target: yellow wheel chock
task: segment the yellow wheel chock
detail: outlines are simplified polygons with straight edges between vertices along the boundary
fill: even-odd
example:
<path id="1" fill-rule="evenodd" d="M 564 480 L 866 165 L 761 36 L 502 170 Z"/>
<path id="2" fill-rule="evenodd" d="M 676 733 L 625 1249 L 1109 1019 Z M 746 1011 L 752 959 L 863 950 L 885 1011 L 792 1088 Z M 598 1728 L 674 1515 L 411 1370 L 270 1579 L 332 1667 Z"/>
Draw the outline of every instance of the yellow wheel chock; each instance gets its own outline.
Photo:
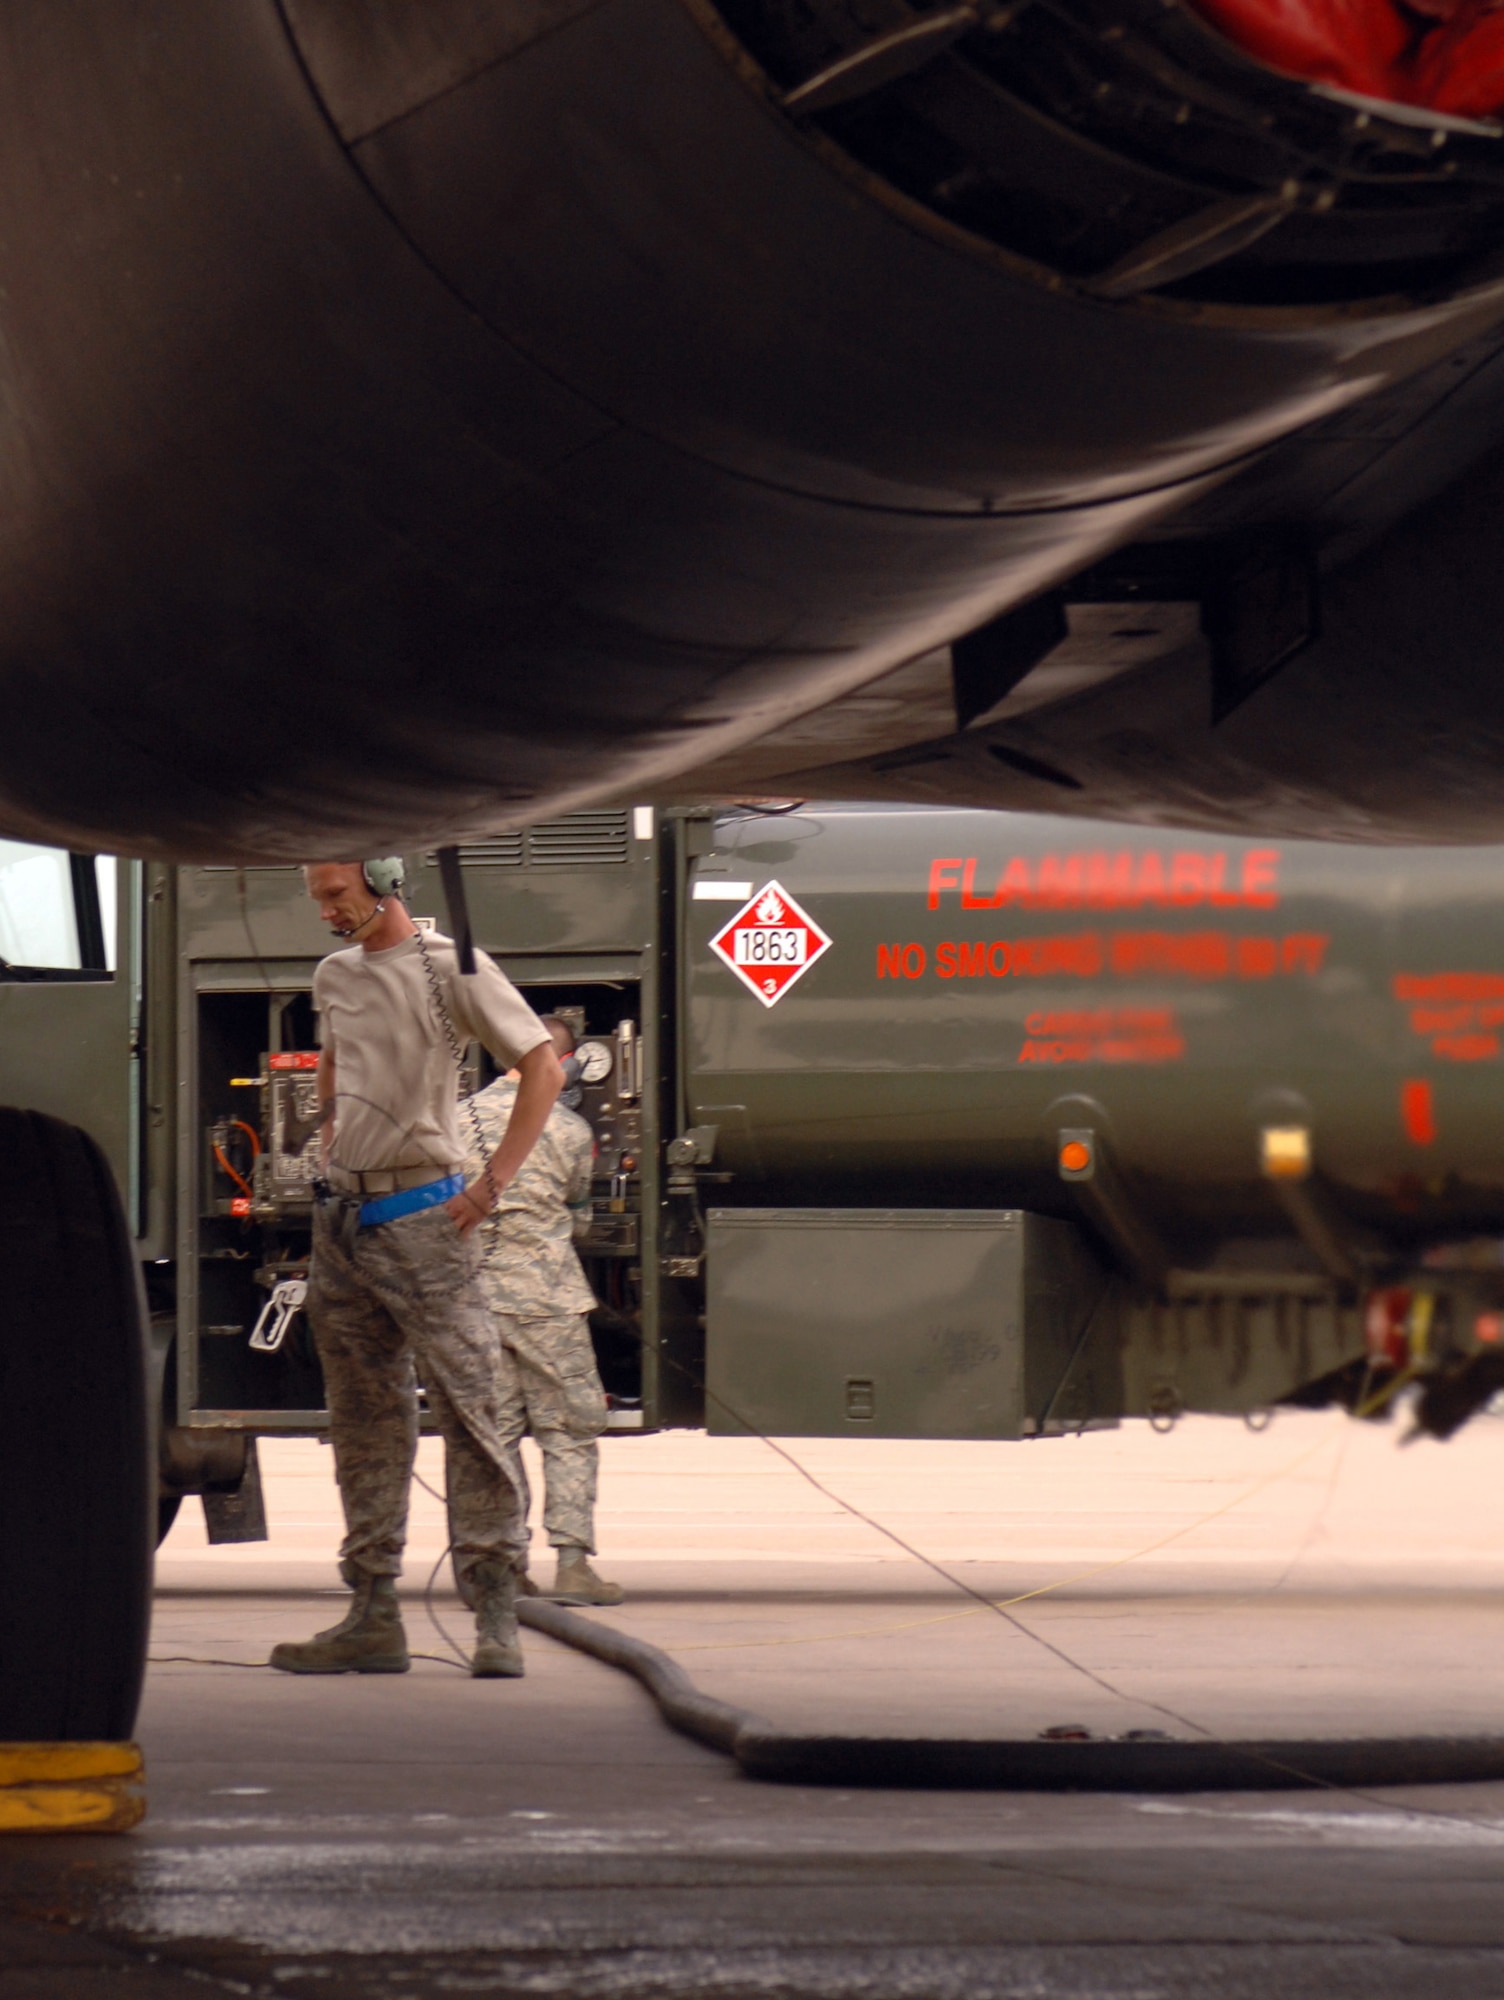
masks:
<path id="1" fill-rule="evenodd" d="M 142 1782 L 144 1769 L 140 1746 L 129 1742 L 0 1743 L 0 1833 L 121 1832 L 136 1826 L 145 1817 L 146 1803 Z"/>

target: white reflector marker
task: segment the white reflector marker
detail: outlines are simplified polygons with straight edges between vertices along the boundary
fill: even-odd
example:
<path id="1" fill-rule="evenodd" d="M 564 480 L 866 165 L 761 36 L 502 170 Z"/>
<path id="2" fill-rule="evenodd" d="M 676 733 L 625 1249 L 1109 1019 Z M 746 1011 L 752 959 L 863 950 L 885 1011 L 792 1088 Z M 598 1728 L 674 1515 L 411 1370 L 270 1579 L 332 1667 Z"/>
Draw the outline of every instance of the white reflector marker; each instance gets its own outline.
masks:
<path id="1" fill-rule="evenodd" d="M 698 902 L 719 901 L 742 901 L 752 894 L 752 885 L 751 881 L 734 881 L 712 877 L 697 877 L 693 884 L 691 899 Z"/>

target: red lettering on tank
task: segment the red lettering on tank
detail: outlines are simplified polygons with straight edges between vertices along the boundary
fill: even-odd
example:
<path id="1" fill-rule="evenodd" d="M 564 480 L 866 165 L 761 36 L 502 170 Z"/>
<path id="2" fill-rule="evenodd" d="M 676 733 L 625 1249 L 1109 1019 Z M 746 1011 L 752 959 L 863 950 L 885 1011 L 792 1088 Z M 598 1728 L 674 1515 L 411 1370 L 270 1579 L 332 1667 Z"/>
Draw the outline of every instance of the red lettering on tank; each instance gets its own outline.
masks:
<path id="1" fill-rule="evenodd" d="M 1326 934 L 1293 933 L 1284 938 L 1281 951 L 1282 968 L 1286 973 L 1304 972 L 1314 976 L 1321 971 L 1330 939 Z"/>
<path id="2" fill-rule="evenodd" d="M 949 940 L 935 946 L 935 972 L 939 977 L 1045 977 L 1065 975 L 1082 978 L 1098 978 L 1104 969 L 1103 940 L 1097 932 L 972 942 Z M 900 954 L 924 951 L 922 946 L 879 946 L 879 977 L 920 976 Z"/>
<path id="3" fill-rule="evenodd" d="M 1119 930 L 1112 939 L 1112 968 L 1121 980 L 1132 978 L 1139 972 L 1161 972 L 1168 969 L 1157 961 L 1152 951 L 1156 937 L 1153 932 L 1138 930 Z"/>
<path id="4" fill-rule="evenodd" d="M 1073 942 L 1073 963 L 1071 968 L 1084 977 L 1097 977 L 1101 975 L 1105 962 L 1101 936 L 1095 932 L 1088 932 L 1079 935 Z"/>
<path id="5" fill-rule="evenodd" d="M 1230 965 L 1230 939 L 1226 933 L 1218 932 L 1189 933 L 1180 944 L 1187 976 L 1199 979 L 1218 979 L 1228 977 Z"/>
<path id="6" fill-rule="evenodd" d="M 1178 906 L 1190 908 L 1204 899 L 1207 887 L 1208 858 L 1196 852 L 1183 851 L 1173 854 L 1170 872 L 1170 901 Z"/>
<path id="7" fill-rule="evenodd" d="M 1015 906 L 1034 909 L 1174 907 L 1193 908 L 1208 902 L 1215 907 L 1274 908 L 1279 902 L 1279 849 L 1255 848 L 1242 855 L 1234 882 L 1227 853 L 1175 848 L 1169 853 L 1153 849 L 1009 856 L 1002 867 L 993 896 L 977 893 L 978 857 L 943 857 L 930 862 L 927 907 L 938 910 L 945 892 L 958 892 L 962 908 L 975 909 Z"/>
<path id="8" fill-rule="evenodd" d="M 1168 901 L 1168 888 L 1164 867 L 1159 855 L 1151 850 L 1141 855 L 1137 874 L 1135 887 L 1137 902 L 1153 901 L 1163 905 Z"/>
<path id="9" fill-rule="evenodd" d="M 1223 930 L 1155 930 L 1061 932 L 1008 939 L 946 940 L 934 946 L 933 970 L 938 978 L 1098 978 L 1106 972 L 1119 979 L 1261 980 L 1283 975 L 1315 975 L 1321 971 L 1330 940 L 1324 933 L 1292 933 L 1281 937 L 1241 935 Z M 1486 1011 L 1467 1008 L 1432 1014 L 1413 1009 L 1411 1025 L 1420 1034 L 1504 1028 L 1504 1003 Z M 924 945 L 880 944 L 877 948 L 877 978 L 915 978 L 921 977 L 929 962 Z"/>
<path id="10" fill-rule="evenodd" d="M 929 876 L 928 907 L 932 912 L 940 907 L 940 896 L 943 891 L 957 886 L 954 874 L 964 866 L 961 858 L 932 859 Z M 973 860 L 969 865 L 974 869 L 975 865 Z"/>
<path id="11" fill-rule="evenodd" d="M 1239 892 L 1226 890 L 1227 855 L 1219 850 L 1212 858 L 1207 893 L 1209 902 L 1215 907 L 1237 907 L 1241 900 Z"/>
<path id="12" fill-rule="evenodd" d="M 1111 1011 L 1081 1012 L 1077 1011 L 1053 1012 L 1037 1010 L 1027 1017 L 1025 1024 L 1026 1034 L 1032 1037 L 1083 1035 L 1100 1036 L 1113 1032 L 1114 1017 Z"/>
<path id="13" fill-rule="evenodd" d="M 977 863 L 975 858 L 968 858 L 964 865 L 961 886 L 961 905 L 963 909 L 987 909 L 994 906 L 992 897 L 986 896 L 979 898 L 974 895 L 975 878 Z"/>
<path id="14" fill-rule="evenodd" d="M 1393 975 L 1392 987 L 1395 998 L 1407 1002 L 1435 1002 L 1497 1000 L 1504 999 L 1504 973 L 1445 972 L 1421 975 L 1401 973 Z"/>
<path id="15" fill-rule="evenodd" d="M 1203 982 L 1318 973 L 1330 941 L 1325 935 L 1296 933 L 1285 937 L 1243 936 L 1224 930 L 1177 931 L 1158 929 L 1102 933 L 1096 930 L 989 940 L 947 940 L 935 946 L 934 969 L 938 977 L 1098 978 L 1106 972 L 1119 979 L 1189 979 Z M 886 945 L 878 947 L 878 977 L 916 977 L 908 955 L 924 947 Z M 1504 1026 L 1502 1006 L 1489 1026 Z"/>
<path id="16" fill-rule="evenodd" d="M 1039 908 L 1078 908 L 1084 900 L 1085 857 L 1078 855 L 1063 857 L 1047 855 L 1040 861 L 1035 902 Z"/>
<path id="17" fill-rule="evenodd" d="M 1401 1121 L 1406 1135 L 1411 1143 L 1421 1146 L 1429 1146 L 1435 1142 L 1437 1131 L 1435 1119 L 1432 1086 L 1429 1080 L 1413 1079 L 1402 1083 L 1400 1091 L 1400 1107 Z"/>
<path id="18" fill-rule="evenodd" d="M 877 948 L 877 978 L 898 978 L 902 976 L 901 957 L 903 946 L 879 944 Z"/>
<path id="19" fill-rule="evenodd" d="M 1009 860 L 998 881 L 996 893 L 993 900 L 994 906 L 1001 907 L 1015 900 L 1025 904 L 1033 900 L 1033 886 L 1027 858 L 1016 856 Z"/>
<path id="20" fill-rule="evenodd" d="M 1248 906 L 1271 908 L 1277 906 L 1279 900 L 1278 885 L 1279 852 L 1275 849 L 1262 848 L 1251 850 L 1244 855 L 1242 865 L 1242 900 Z"/>
<path id="21" fill-rule="evenodd" d="M 1410 1003 L 1409 1024 L 1411 1032 L 1430 1041 L 1431 1052 L 1442 1061 L 1471 1062 L 1496 1060 L 1500 1052 L 1499 1028 L 1504 1027 L 1504 1005 L 1496 998 L 1471 997 L 1489 993 L 1499 976 L 1487 974 L 1398 975 L 1392 979 L 1395 996 Z"/>
<path id="22" fill-rule="evenodd" d="M 1133 855 L 1126 851 L 1112 856 L 1102 853 L 1091 853 L 1086 856 L 1086 897 L 1090 906 L 1108 908 L 1127 906 L 1133 902 Z"/>
<path id="23" fill-rule="evenodd" d="M 1077 935 L 1026 938 L 1011 941 L 1008 946 L 1010 970 L 1013 974 L 1023 976 L 1047 976 L 1058 974 L 1089 978 L 1098 976 L 1102 968 L 1103 957 L 1100 937 L 1094 931 Z"/>
<path id="24" fill-rule="evenodd" d="M 1455 1034 L 1474 1026 L 1476 1015 L 1475 1007 L 1465 1005 L 1447 1008 L 1433 1008 L 1417 1007 L 1412 1009 L 1410 1018 L 1411 1032 L 1428 1037 L 1443 1034 Z"/>
<path id="25" fill-rule="evenodd" d="M 1184 1055 L 1185 1045 L 1172 1009 L 1035 1010 L 1025 1021 L 1027 1040 L 1019 1052 L 1019 1063 L 1053 1063 L 1095 1061 L 1120 1064 L 1151 1064 L 1177 1060 Z"/>
<path id="26" fill-rule="evenodd" d="M 1441 1059 L 1458 1062 L 1474 1062 L 1495 1059 L 1500 1053 L 1500 1043 L 1498 1034 L 1470 1034 L 1437 1036 L 1432 1042 L 1432 1050 Z"/>
<path id="27" fill-rule="evenodd" d="M 1177 975 L 1203 980 L 1228 977 L 1231 956 L 1231 940 L 1226 932 L 1200 932 L 1178 933 L 1155 931 L 1117 933 L 1112 940 L 1112 969 L 1118 977 L 1148 974 Z"/>
<path id="28" fill-rule="evenodd" d="M 1184 1056 L 1186 1044 L 1179 1034 L 1138 1038 L 1119 1042 L 1102 1042 L 1097 1052 L 1100 1059 L 1109 1062 L 1127 1062 L 1149 1064 L 1179 1060 Z"/>

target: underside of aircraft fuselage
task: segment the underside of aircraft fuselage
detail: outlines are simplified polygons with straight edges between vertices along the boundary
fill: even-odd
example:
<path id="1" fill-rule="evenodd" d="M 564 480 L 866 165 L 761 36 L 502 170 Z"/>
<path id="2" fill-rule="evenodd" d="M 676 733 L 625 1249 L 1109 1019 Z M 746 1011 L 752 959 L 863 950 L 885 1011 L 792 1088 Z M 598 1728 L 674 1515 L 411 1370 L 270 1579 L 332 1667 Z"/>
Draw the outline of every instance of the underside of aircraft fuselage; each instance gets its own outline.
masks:
<path id="1" fill-rule="evenodd" d="M 228 11 L 177 0 L 58 0 L 12 13 L 0 66 L 0 703 L 0 829 L 41 841 L 206 860 L 371 852 L 521 823 L 610 796 L 839 795 L 1030 807 L 1365 839 L 1498 837 L 1504 571 L 1495 552 L 1504 442 L 1504 159 L 1493 127 L 1314 89 L 1261 68 L 1180 5 L 1063 0 L 1011 8 L 633 0 L 262 0 Z"/>

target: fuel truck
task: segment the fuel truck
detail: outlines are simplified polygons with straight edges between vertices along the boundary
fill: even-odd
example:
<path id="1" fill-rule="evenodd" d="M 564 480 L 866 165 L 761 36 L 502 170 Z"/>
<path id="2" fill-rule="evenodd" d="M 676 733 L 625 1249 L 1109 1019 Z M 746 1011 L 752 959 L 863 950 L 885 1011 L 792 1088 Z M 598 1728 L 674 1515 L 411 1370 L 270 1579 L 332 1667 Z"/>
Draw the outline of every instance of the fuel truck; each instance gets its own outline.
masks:
<path id="1" fill-rule="evenodd" d="M 614 1429 L 1020 1439 L 1121 1421 L 1337 1402 L 1371 1417 L 1404 1403 L 1443 1436 L 1504 1385 L 1504 925 L 1498 849 L 1360 849 L 1151 831 L 1049 816 L 795 803 L 776 808 L 590 810 L 461 849 L 469 922 L 536 1007 L 564 1015 L 578 1035 L 579 1100 L 597 1143 L 591 1224 L 579 1247 L 599 1303 L 592 1325 Z M 320 1373 L 302 1309 L 315 1174 L 313 967 L 330 946 L 296 867 L 107 866 L 8 843 L 0 859 L 12 939 L 72 963 L 12 967 L 0 990 L 5 1061 L 49 1074 L 55 1110 L 93 1128 L 130 1192 L 161 1380 L 160 1525 L 200 1491 L 214 1538 L 264 1534 L 254 1439 L 326 1429 Z M 436 856 L 409 856 L 409 902 L 420 923 L 447 921 Z M 462 1087 L 484 1080 L 475 1049 Z"/>

